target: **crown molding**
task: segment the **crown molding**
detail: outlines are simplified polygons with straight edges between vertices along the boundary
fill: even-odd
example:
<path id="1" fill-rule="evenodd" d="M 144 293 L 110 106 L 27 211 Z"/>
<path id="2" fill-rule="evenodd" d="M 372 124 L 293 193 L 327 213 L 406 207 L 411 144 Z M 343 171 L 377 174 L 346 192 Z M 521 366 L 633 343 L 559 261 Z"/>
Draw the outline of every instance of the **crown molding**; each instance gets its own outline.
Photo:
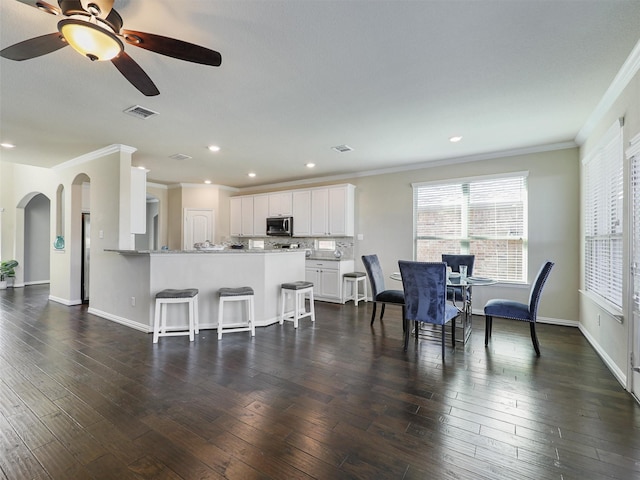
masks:
<path id="1" fill-rule="evenodd" d="M 59 164 L 53 167 L 52 170 L 60 170 L 86 163 L 105 156 L 115 153 L 127 153 L 132 154 L 138 149 L 127 145 L 117 144 L 113 144 L 98 150 L 96 150 Z"/>
<path id="2" fill-rule="evenodd" d="M 275 188 L 290 187 L 329 182 L 342 181 L 350 179 L 409 171 L 463 163 L 524 155 L 552 151 L 568 149 L 577 147 L 576 143 L 572 141 L 551 144 L 485 153 L 456 158 L 449 158 L 423 162 L 394 167 L 329 176 L 286 182 L 239 188 L 237 191 L 241 192 L 252 191 Z"/>
<path id="3" fill-rule="evenodd" d="M 597 124 L 610 109 L 620 95 L 640 69 L 640 41 L 638 41 L 631 53 L 624 63 L 609 87 L 598 104 L 576 136 L 575 141 L 577 145 L 581 146 L 593 131 Z"/>

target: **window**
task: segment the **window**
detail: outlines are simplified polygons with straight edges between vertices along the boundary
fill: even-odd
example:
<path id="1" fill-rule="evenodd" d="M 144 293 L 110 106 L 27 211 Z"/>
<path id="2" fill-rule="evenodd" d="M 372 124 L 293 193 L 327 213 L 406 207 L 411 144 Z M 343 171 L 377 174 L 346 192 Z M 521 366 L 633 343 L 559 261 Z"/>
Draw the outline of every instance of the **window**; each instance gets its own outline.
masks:
<path id="1" fill-rule="evenodd" d="M 622 129 L 617 122 L 607 132 L 594 152 L 584 159 L 585 185 L 585 291 L 603 299 L 617 307 L 622 309 L 623 231 L 623 154 Z"/>
<path id="2" fill-rule="evenodd" d="M 632 142 L 632 146 L 629 150 L 631 155 L 631 192 L 633 200 L 631 216 L 632 220 L 632 249 L 631 256 L 633 280 L 633 310 L 640 315 L 640 136 L 636 136 Z"/>
<path id="3" fill-rule="evenodd" d="M 514 282 L 526 282 L 527 270 L 527 185 L 525 172 L 501 177 L 486 177 L 443 183 L 432 183 L 414 184 L 414 236 L 416 261 L 440 261 L 443 253 L 475 255 L 474 275 L 490 277 L 501 281 Z"/>

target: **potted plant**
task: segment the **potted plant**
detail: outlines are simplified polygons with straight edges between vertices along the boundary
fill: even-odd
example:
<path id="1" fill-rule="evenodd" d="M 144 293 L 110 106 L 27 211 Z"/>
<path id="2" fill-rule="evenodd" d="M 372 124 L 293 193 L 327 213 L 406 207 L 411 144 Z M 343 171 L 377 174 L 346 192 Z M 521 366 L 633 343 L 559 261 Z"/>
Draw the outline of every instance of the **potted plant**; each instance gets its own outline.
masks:
<path id="1" fill-rule="evenodd" d="M 7 279 L 15 277 L 15 269 L 18 265 L 18 262 L 15 260 L 9 260 L 0 262 L 0 289 L 7 289 Z"/>

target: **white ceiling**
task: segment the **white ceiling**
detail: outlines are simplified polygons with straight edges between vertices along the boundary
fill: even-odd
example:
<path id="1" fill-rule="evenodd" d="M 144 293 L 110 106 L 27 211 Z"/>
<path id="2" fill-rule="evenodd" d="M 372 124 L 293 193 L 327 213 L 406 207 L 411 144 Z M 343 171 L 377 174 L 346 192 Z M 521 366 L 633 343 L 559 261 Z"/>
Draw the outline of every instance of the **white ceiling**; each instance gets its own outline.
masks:
<path id="1" fill-rule="evenodd" d="M 127 45 L 126 51 L 149 74 L 161 92 L 157 97 L 144 97 L 108 62 L 91 62 L 69 48 L 23 62 L 0 59 L 0 142 L 13 142 L 17 148 L 0 151 L 1 160 L 49 167 L 116 143 L 135 147 L 134 164 L 149 168 L 149 180 L 161 183 L 202 183 L 206 178 L 217 184 L 244 187 L 398 167 L 523 148 L 561 144 L 574 141 L 640 38 L 640 0 L 425 0 L 421 1 L 325 0 L 115 0 L 115 6 L 128 28 L 177 38 L 220 51 L 223 61 L 219 68 L 188 63 Z M 16 0 L 1 0 L 0 48 L 56 30 L 58 19 Z M 145 121 L 121 112 L 136 104 L 161 113 Z M 355 150 L 339 154 L 330 148 L 344 143 Z M 167 157 L 179 152 L 194 158 L 177 162 Z M 206 149 L 208 144 L 218 144 L 222 150 L 215 155 Z M 447 138 L 459 134 L 465 138 L 454 145 Z M 304 167 L 308 161 L 317 165 L 313 171 Z M 246 176 L 250 170 L 258 175 L 252 179 Z"/>

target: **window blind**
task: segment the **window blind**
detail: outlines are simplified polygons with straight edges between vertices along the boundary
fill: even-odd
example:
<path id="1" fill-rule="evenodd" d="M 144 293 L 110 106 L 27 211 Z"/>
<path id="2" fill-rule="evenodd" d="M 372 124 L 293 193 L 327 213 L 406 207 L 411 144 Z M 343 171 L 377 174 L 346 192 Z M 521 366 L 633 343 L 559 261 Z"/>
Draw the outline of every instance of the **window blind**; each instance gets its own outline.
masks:
<path id="1" fill-rule="evenodd" d="M 623 155 L 622 129 L 617 121 L 607 132 L 595 150 L 584 162 L 585 180 L 585 290 L 600 297 L 622 309 L 623 249 Z"/>
<path id="2" fill-rule="evenodd" d="M 527 217 L 527 186 L 525 173 L 515 176 L 473 179 L 452 183 L 414 184 L 414 230 L 415 256 L 418 261 L 440 261 L 443 253 L 475 255 L 474 275 L 490 277 L 502 281 L 526 282 Z"/>
<path id="3" fill-rule="evenodd" d="M 632 249 L 631 256 L 633 280 L 633 310 L 640 315 L 640 152 L 638 152 L 631 158 L 631 176 L 632 212 Z"/>

